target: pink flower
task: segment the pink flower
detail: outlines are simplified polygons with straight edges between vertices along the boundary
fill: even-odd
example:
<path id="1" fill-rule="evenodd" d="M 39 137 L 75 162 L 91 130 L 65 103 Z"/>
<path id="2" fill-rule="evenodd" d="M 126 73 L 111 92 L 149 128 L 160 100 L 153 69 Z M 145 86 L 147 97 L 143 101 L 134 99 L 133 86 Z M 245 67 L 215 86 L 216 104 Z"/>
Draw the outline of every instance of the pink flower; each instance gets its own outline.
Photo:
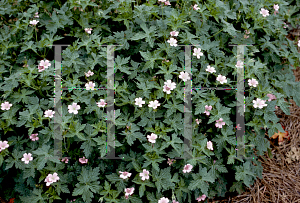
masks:
<path id="1" fill-rule="evenodd" d="M 183 173 L 187 173 L 191 172 L 191 171 L 193 167 L 192 165 L 188 164 L 187 164 L 184 166 Z"/>
<path id="2" fill-rule="evenodd" d="M 94 90 L 95 84 L 96 83 L 90 82 L 85 84 L 86 88 L 86 90 L 91 90 L 89 89 Z"/>
<path id="3" fill-rule="evenodd" d="M 165 5 L 171 5 L 169 1 L 167 1 L 166 0 Z"/>
<path id="4" fill-rule="evenodd" d="M 123 172 L 119 171 L 120 174 L 121 172 L 120 178 L 126 179 L 130 177 L 132 174 L 128 172 Z"/>
<path id="5" fill-rule="evenodd" d="M 204 113 L 206 113 L 206 115 L 210 115 L 210 112 L 207 111 L 212 109 L 212 108 L 211 104 L 210 106 L 206 105 L 205 104 L 205 109 L 206 109 Z"/>
<path id="6" fill-rule="evenodd" d="M 153 133 L 150 134 L 152 135 L 147 135 L 148 141 L 152 143 L 155 143 L 157 138 L 157 135 Z"/>
<path id="7" fill-rule="evenodd" d="M 33 20 L 29 22 L 31 23 L 29 24 L 35 25 L 40 21 Z"/>
<path id="8" fill-rule="evenodd" d="M 33 157 L 30 157 L 33 155 L 31 153 L 27 153 L 29 154 L 25 153 L 24 152 L 23 157 L 21 160 L 25 162 L 25 164 L 28 164 L 30 160 L 31 162 L 33 159 Z"/>
<path id="9" fill-rule="evenodd" d="M 254 108 L 258 108 L 257 107 L 261 109 L 265 106 L 266 106 L 268 105 L 264 103 L 267 101 L 263 100 L 260 100 L 262 99 L 257 98 L 256 102 L 254 99 L 253 101 L 254 105 L 253 106 Z"/>
<path id="10" fill-rule="evenodd" d="M 197 119 L 195 120 L 198 125 L 200 124 L 200 120 L 202 119 L 199 120 Z M 208 111 L 208 113 L 209 113 L 209 112 Z"/>
<path id="11" fill-rule="evenodd" d="M 78 114 L 78 110 L 80 109 L 80 105 L 77 105 L 77 103 L 72 103 L 72 105 L 68 105 L 68 110 L 69 108 L 68 112 L 71 113 Z"/>
<path id="12" fill-rule="evenodd" d="M 149 179 L 149 171 L 148 171 L 145 169 L 143 169 L 143 172 L 139 174 L 139 175 L 144 182 L 145 179 Z"/>
<path id="13" fill-rule="evenodd" d="M 164 197 L 163 197 L 159 199 L 158 202 L 159 203 L 169 203 L 169 199 Z"/>
<path id="14" fill-rule="evenodd" d="M 45 70 L 45 67 L 43 66 L 38 66 L 38 72 L 41 72 Z"/>
<path id="15" fill-rule="evenodd" d="M 173 199 L 172 203 L 180 203 L 178 201 L 174 200 Z"/>
<path id="16" fill-rule="evenodd" d="M 275 95 L 273 94 L 267 94 L 268 98 L 269 97 L 268 101 L 271 101 L 277 99 Z"/>
<path id="17" fill-rule="evenodd" d="M 218 121 L 217 119 L 215 126 L 219 128 L 222 128 L 223 125 L 225 125 L 225 121 L 224 123 L 222 118 L 221 117 Z"/>
<path id="18" fill-rule="evenodd" d="M 243 68 L 243 64 L 244 65 L 242 61 L 237 61 L 237 64 L 235 66 L 238 68 Z"/>
<path id="19" fill-rule="evenodd" d="M 274 8 L 275 11 L 278 11 L 279 7 L 278 4 L 274 4 L 273 8 Z"/>
<path id="20" fill-rule="evenodd" d="M 83 155 L 83 158 L 79 158 L 79 162 L 83 164 L 88 162 L 88 158 L 87 160 Z"/>
<path id="21" fill-rule="evenodd" d="M 86 74 L 85 72 L 86 77 L 89 77 L 95 74 L 89 70 Z"/>
<path id="22" fill-rule="evenodd" d="M 51 110 L 48 110 L 43 113 L 45 114 L 44 117 L 47 117 L 52 118 L 55 113 L 55 112 Z"/>
<path id="23" fill-rule="evenodd" d="M 50 174 L 49 173 L 45 180 L 44 182 L 46 182 L 46 186 L 48 186 L 54 182 L 56 182 L 61 178 L 59 178 L 57 173 L 52 174 L 54 175 Z"/>
<path id="24" fill-rule="evenodd" d="M 163 83 L 165 84 L 163 87 L 163 91 L 167 93 L 168 94 L 170 94 L 172 92 L 170 91 L 176 88 L 176 83 L 175 82 L 171 82 L 171 80 L 166 80 L 168 81 Z"/>
<path id="25" fill-rule="evenodd" d="M 264 15 L 262 16 L 264 17 L 269 16 L 269 11 L 263 8 L 261 8 L 260 14 Z"/>
<path id="26" fill-rule="evenodd" d="M 69 202 L 75 202 L 77 200 L 75 199 L 74 199 Z"/>
<path id="27" fill-rule="evenodd" d="M 177 40 L 173 38 L 170 38 L 170 39 L 166 41 L 171 44 L 170 45 L 170 46 L 174 46 L 177 47 L 177 43 L 176 45 L 177 41 Z"/>
<path id="28" fill-rule="evenodd" d="M 37 18 L 39 18 L 38 13 L 39 12 L 36 12 L 34 17 Z"/>
<path id="29" fill-rule="evenodd" d="M 60 161 L 67 163 L 68 163 L 69 159 L 66 157 L 65 157 Z"/>
<path id="30" fill-rule="evenodd" d="M 91 31 L 94 29 L 90 28 L 85 28 L 85 32 L 88 32 L 86 33 L 91 34 Z"/>
<path id="31" fill-rule="evenodd" d="M 145 104 L 145 100 L 144 102 L 141 97 L 137 98 L 134 100 L 136 101 L 135 105 L 139 105 L 137 106 L 142 107 L 142 104 Z"/>
<path id="32" fill-rule="evenodd" d="M 252 81 L 250 78 L 248 81 L 249 86 L 253 86 L 256 87 L 258 83 L 257 80 L 252 78 Z"/>
<path id="33" fill-rule="evenodd" d="M 9 104 L 9 102 L 5 101 L 7 102 L 2 103 L 1 106 L 1 110 L 9 110 L 12 105 L 13 104 Z"/>
<path id="34" fill-rule="evenodd" d="M 104 99 L 100 99 L 100 102 L 97 102 L 98 107 L 105 107 L 105 106 L 107 103 L 106 104 Z"/>
<path id="35" fill-rule="evenodd" d="M 218 80 L 221 84 L 226 83 L 227 83 L 227 81 L 226 77 L 221 75 L 220 73 L 217 78 L 217 82 Z"/>
<path id="36" fill-rule="evenodd" d="M 51 64 L 48 60 L 41 60 L 39 65 L 41 66 L 45 66 L 43 67 L 47 68 L 52 65 Z"/>
<path id="37" fill-rule="evenodd" d="M 0 153 L 3 149 L 4 150 L 9 147 L 8 141 L 2 141 L 4 142 L 0 141 Z"/>
<path id="38" fill-rule="evenodd" d="M 36 136 L 38 136 L 38 133 L 34 134 L 31 134 L 30 138 L 32 141 L 36 141 L 40 139 Z"/>
<path id="39" fill-rule="evenodd" d="M 156 109 L 159 105 L 160 107 L 159 101 L 155 100 L 156 101 L 150 101 L 148 107 L 153 107 L 151 108 Z"/>
<path id="40" fill-rule="evenodd" d="M 200 9 L 196 3 L 193 7 L 194 10 L 199 10 Z"/>
<path id="41" fill-rule="evenodd" d="M 205 200 L 206 196 L 204 193 L 200 198 L 200 196 L 196 199 L 198 202 L 203 201 Z"/>
<path id="42" fill-rule="evenodd" d="M 182 72 L 184 71 L 180 72 L 179 78 L 183 80 L 185 82 L 190 79 L 189 74 L 186 72 Z"/>
<path id="43" fill-rule="evenodd" d="M 202 57 L 203 55 L 202 51 L 201 53 L 201 48 L 194 48 L 194 53 L 193 54 L 195 57 L 196 55 L 199 60 L 201 55 Z"/>
<path id="44" fill-rule="evenodd" d="M 213 145 L 211 141 L 208 141 L 207 143 L 207 147 L 209 150 L 213 150 Z"/>
<path id="45" fill-rule="evenodd" d="M 173 164 L 173 160 L 175 162 L 177 160 L 171 159 L 168 158 L 167 164 L 168 162 L 169 166 Z"/>
<path id="46" fill-rule="evenodd" d="M 125 198 L 128 199 L 128 196 L 133 194 L 134 191 L 134 187 L 130 188 L 126 188 L 124 189 L 125 191 Z"/>
<path id="47" fill-rule="evenodd" d="M 244 35 L 245 40 L 246 39 L 249 38 L 249 35 Z"/>
<path id="48" fill-rule="evenodd" d="M 215 68 L 208 65 L 206 71 L 211 73 L 216 72 Z"/>
<path id="49" fill-rule="evenodd" d="M 173 36 L 178 36 L 179 32 L 175 30 L 175 31 L 170 32 L 170 35 Z"/>

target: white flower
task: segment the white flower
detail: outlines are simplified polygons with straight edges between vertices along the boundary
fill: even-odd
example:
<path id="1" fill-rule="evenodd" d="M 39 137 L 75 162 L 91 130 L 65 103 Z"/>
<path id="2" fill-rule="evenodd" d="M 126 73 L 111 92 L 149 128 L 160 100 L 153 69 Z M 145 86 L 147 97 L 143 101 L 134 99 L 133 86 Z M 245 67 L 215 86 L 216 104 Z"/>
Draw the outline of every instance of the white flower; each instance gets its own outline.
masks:
<path id="1" fill-rule="evenodd" d="M 257 101 L 253 100 L 254 105 L 253 106 L 254 108 L 258 108 L 257 107 L 261 109 L 265 106 L 266 106 L 268 105 L 264 103 L 267 101 L 263 100 L 262 100 L 258 98 L 255 100 Z"/>
<path id="2" fill-rule="evenodd" d="M 208 65 L 206 71 L 211 73 L 216 72 L 215 68 Z"/>
<path id="3" fill-rule="evenodd" d="M 106 104 L 104 99 L 100 99 L 100 102 L 97 103 L 98 107 L 105 107 L 105 106 L 107 103 Z"/>
<path id="4" fill-rule="evenodd" d="M 159 203 L 169 203 L 169 199 L 164 197 L 163 197 L 159 199 L 158 202 Z"/>
<path id="5" fill-rule="evenodd" d="M 163 2 L 163 3 L 167 0 L 158 0 L 159 2 Z"/>
<path id="6" fill-rule="evenodd" d="M 173 31 L 169 33 L 171 34 L 169 35 L 174 36 L 178 36 L 179 32 L 177 31 Z"/>
<path id="7" fill-rule="evenodd" d="M 269 11 L 263 8 L 261 8 L 260 14 L 264 15 L 262 16 L 264 17 L 269 16 Z"/>
<path id="8" fill-rule="evenodd" d="M 85 72 L 86 77 L 89 77 L 95 74 L 89 70 L 86 74 Z"/>
<path id="9" fill-rule="evenodd" d="M 189 74 L 186 72 L 182 72 L 184 71 L 180 72 L 179 78 L 183 80 L 185 82 L 190 79 Z"/>
<path id="10" fill-rule="evenodd" d="M 55 112 L 51 110 L 48 110 L 43 113 L 45 114 L 44 117 L 47 117 L 52 118 L 55 113 Z"/>
<path id="11" fill-rule="evenodd" d="M 250 78 L 248 81 L 249 86 L 253 86 L 256 87 L 258 83 L 257 80 L 252 78 L 252 81 Z"/>
<path id="12" fill-rule="evenodd" d="M 85 28 L 85 32 L 88 32 L 86 33 L 91 34 L 91 30 L 94 30 L 91 28 Z"/>
<path id="13" fill-rule="evenodd" d="M 226 83 L 227 83 L 227 81 L 226 77 L 221 75 L 220 73 L 217 78 L 217 82 L 218 80 L 221 84 Z"/>
<path id="14" fill-rule="evenodd" d="M 33 20 L 29 22 L 31 23 L 29 24 L 35 25 L 40 21 Z"/>
<path id="15" fill-rule="evenodd" d="M 203 53 L 201 52 L 201 48 L 196 49 L 198 48 L 194 48 L 194 53 L 193 54 L 195 57 L 196 55 L 199 60 L 200 56 L 203 56 Z"/>
<path id="16" fill-rule="evenodd" d="M 94 90 L 95 84 L 96 83 L 90 82 L 85 84 L 86 88 L 86 90 L 91 90 L 89 89 Z"/>
<path id="17" fill-rule="evenodd" d="M 145 104 L 145 100 L 144 102 L 141 97 L 137 98 L 134 100 L 136 101 L 135 105 L 139 105 L 137 106 L 142 107 L 142 104 Z"/>
<path id="18" fill-rule="evenodd" d="M 279 7 L 277 3 L 276 6 L 274 3 L 274 7 L 273 5 L 275 11 L 278 11 Z"/>
<path id="19" fill-rule="evenodd" d="M 120 174 L 121 172 L 120 178 L 126 179 L 130 177 L 131 175 L 131 173 L 127 172 L 123 172 L 119 171 Z"/>
<path id="20" fill-rule="evenodd" d="M 213 150 L 213 145 L 211 141 L 208 141 L 207 143 L 207 147 L 209 150 Z"/>
<path id="21" fill-rule="evenodd" d="M 9 102 L 5 102 L 1 104 L 1 109 L 4 110 L 9 110 L 12 105 L 13 104 L 9 104 Z"/>
<path id="22" fill-rule="evenodd" d="M 152 143 L 155 143 L 157 138 L 157 135 L 153 133 L 150 134 L 152 135 L 147 135 L 148 141 Z"/>
<path id="23" fill-rule="evenodd" d="M 168 81 L 163 83 L 165 84 L 163 87 L 163 91 L 167 93 L 168 94 L 172 93 L 171 92 L 169 92 L 176 88 L 176 83 L 175 82 L 171 82 L 171 80 L 166 80 Z"/>
<path id="24" fill-rule="evenodd" d="M 244 65 L 242 61 L 237 61 L 237 64 L 235 66 L 238 68 L 243 68 L 243 64 Z"/>
<path id="25" fill-rule="evenodd" d="M 200 9 L 196 3 L 193 7 L 194 10 L 199 10 Z"/>
<path id="26" fill-rule="evenodd" d="M 191 171 L 193 167 L 192 165 L 188 164 L 187 164 L 184 166 L 183 173 L 187 173 L 191 172 Z"/>
<path id="27" fill-rule="evenodd" d="M 69 108 L 68 112 L 71 113 L 78 114 L 78 110 L 80 109 L 80 105 L 77 105 L 77 103 L 73 103 L 72 105 L 68 105 L 68 110 Z"/>
<path id="28" fill-rule="evenodd" d="M 300 39 L 298 42 L 298 46 L 300 47 Z"/>
<path id="29" fill-rule="evenodd" d="M 177 47 L 177 43 L 176 45 L 177 41 L 177 40 L 173 38 L 170 38 L 170 39 L 166 41 L 171 44 L 170 45 L 170 46 L 174 46 Z"/>
<path id="30" fill-rule="evenodd" d="M 148 171 L 145 169 L 143 169 L 143 172 L 139 174 L 139 175 L 144 182 L 145 179 L 149 179 L 149 171 Z"/>
<path id="31" fill-rule="evenodd" d="M 36 12 L 34 17 L 39 18 L 38 13 L 39 12 Z"/>
<path id="32" fill-rule="evenodd" d="M 33 159 L 33 157 L 30 157 L 33 155 L 31 153 L 27 153 L 29 154 L 25 153 L 24 152 L 23 157 L 21 160 L 25 162 L 25 164 L 28 164 L 30 160 L 31 162 Z"/>
<path id="33" fill-rule="evenodd" d="M 156 101 L 150 101 L 148 106 L 154 108 L 152 109 L 156 109 L 159 105 L 160 107 L 159 101 L 155 100 Z"/>
<path id="34" fill-rule="evenodd" d="M 1 151 L 9 147 L 8 141 L 2 141 L 4 142 L 0 141 L 0 151 Z"/>

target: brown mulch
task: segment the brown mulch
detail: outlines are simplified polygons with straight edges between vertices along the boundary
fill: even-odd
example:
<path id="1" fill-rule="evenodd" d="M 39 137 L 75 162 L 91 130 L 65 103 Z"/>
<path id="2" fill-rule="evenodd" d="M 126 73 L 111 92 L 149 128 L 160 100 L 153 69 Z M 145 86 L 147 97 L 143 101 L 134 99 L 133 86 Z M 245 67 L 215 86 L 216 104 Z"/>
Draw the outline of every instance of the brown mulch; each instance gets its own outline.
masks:
<path id="1" fill-rule="evenodd" d="M 279 108 L 274 112 L 280 120 L 279 123 L 285 126 L 285 131 L 287 131 L 291 139 L 285 139 L 281 145 L 278 145 L 278 139 L 274 140 L 269 138 L 270 137 L 266 131 L 265 136 L 270 140 L 270 144 L 273 157 L 269 158 L 267 151 L 264 156 L 260 156 L 259 160 L 262 164 L 263 168 L 262 179 L 257 178 L 254 184 L 249 188 L 245 189 L 245 192 L 239 195 L 230 195 L 229 197 L 208 199 L 208 202 L 217 203 L 223 203 L 227 202 L 238 203 L 263 203 L 267 202 L 278 203 L 300 203 L 300 134 L 299 136 L 300 128 L 300 107 L 296 105 L 294 101 L 291 98 L 290 101 L 293 104 L 289 107 L 290 111 L 290 115 L 287 115 Z M 293 29 L 287 37 L 289 39 L 295 41 L 300 39 L 300 29 Z M 296 82 L 300 81 L 300 67 L 293 70 Z M 300 49 L 298 46 L 298 50 L 300 53 Z"/>

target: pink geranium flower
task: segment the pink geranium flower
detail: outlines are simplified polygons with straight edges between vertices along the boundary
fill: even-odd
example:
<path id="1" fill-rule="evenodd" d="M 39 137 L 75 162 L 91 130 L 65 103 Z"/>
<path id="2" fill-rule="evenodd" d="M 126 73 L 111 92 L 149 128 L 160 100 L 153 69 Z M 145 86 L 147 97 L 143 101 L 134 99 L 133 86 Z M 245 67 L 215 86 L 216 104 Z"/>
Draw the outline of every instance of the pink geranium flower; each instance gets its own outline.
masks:
<path id="1" fill-rule="evenodd" d="M 191 172 L 191 171 L 193 167 L 191 164 L 187 164 L 184 166 L 183 173 L 187 173 Z"/>
<path id="2" fill-rule="evenodd" d="M 48 110 L 43 113 L 45 114 L 44 117 L 47 117 L 52 118 L 55 113 L 55 112 L 51 110 Z"/>
<path id="3" fill-rule="evenodd" d="M 65 157 L 60 161 L 67 163 L 68 163 L 69 159 L 66 157 Z"/>
<path id="4" fill-rule="evenodd" d="M 194 10 L 199 10 L 200 9 L 196 3 L 193 7 Z"/>
<path id="5" fill-rule="evenodd" d="M 11 103 L 10 105 L 10 103 L 6 101 L 7 102 L 2 103 L 1 105 L 1 109 L 4 110 L 9 110 L 12 105 Z"/>
<path id="6" fill-rule="evenodd" d="M 210 112 L 207 111 L 212 109 L 212 108 L 211 104 L 210 106 L 206 105 L 205 104 L 205 109 L 206 109 L 204 113 L 206 113 L 206 115 L 210 115 Z"/>
<path id="7" fill-rule="evenodd" d="M 173 36 L 178 36 L 179 32 L 175 30 L 175 31 L 170 32 L 170 35 Z"/>
<path id="8" fill-rule="evenodd" d="M 0 153 L 3 149 L 4 150 L 9 147 L 8 141 L 0 141 Z"/>
<path id="9" fill-rule="evenodd" d="M 169 203 L 169 199 L 164 197 L 163 197 L 159 199 L 158 202 L 159 203 Z"/>
<path id="10" fill-rule="evenodd" d="M 222 128 L 223 125 L 225 125 L 225 121 L 224 123 L 222 118 L 221 117 L 218 121 L 217 119 L 215 126 L 219 128 Z"/>
<path id="11" fill-rule="evenodd" d="M 213 150 L 213 145 L 211 141 L 208 141 L 207 144 L 207 148 L 211 150 Z"/>
<path id="12" fill-rule="evenodd" d="M 244 65 L 242 61 L 237 61 L 237 64 L 235 66 L 238 68 L 243 68 L 243 64 Z"/>
<path id="13" fill-rule="evenodd" d="M 196 199 L 198 202 L 203 201 L 205 200 L 206 196 L 204 193 L 202 196 L 200 196 Z"/>
<path id="14" fill-rule="evenodd" d="M 221 75 L 222 74 L 219 74 L 216 80 L 220 82 L 221 84 L 226 83 L 227 83 L 227 81 L 226 77 Z"/>
<path id="15" fill-rule="evenodd" d="M 128 199 L 128 196 L 133 194 L 134 191 L 134 187 L 130 188 L 126 188 L 124 189 L 125 191 L 125 198 Z"/>
<path id="16" fill-rule="evenodd" d="M 145 169 L 143 169 L 143 172 L 139 174 L 139 175 L 144 182 L 146 180 L 144 179 L 149 179 L 149 171 L 148 171 Z"/>
<path id="17" fill-rule="evenodd" d="M 177 40 L 173 38 L 170 38 L 170 39 L 166 41 L 171 44 L 170 45 L 170 46 L 174 46 L 177 47 Z"/>
<path id="18" fill-rule="evenodd" d="M 105 107 L 105 106 L 107 103 L 106 104 L 104 99 L 100 99 L 100 102 L 97 102 L 98 107 Z"/>
<path id="19" fill-rule="evenodd" d="M 155 100 L 156 101 L 150 101 L 148 106 L 154 108 L 152 109 L 156 109 L 159 105 L 160 107 L 159 101 Z"/>
<path id="20" fill-rule="evenodd" d="M 142 104 L 145 104 L 145 100 L 144 102 L 141 97 L 137 98 L 135 100 L 136 103 L 134 104 L 137 105 L 140 107 L 142 107 Z"/>
<path id="21" fill-rule="evenodd" d="M 266 106 L 268 105 L 264 103 L 267 101 L 257 98 L 256 102 L 254 99 L 253 101 L 254 105 L 253 106 L 254 108 L 258 108 L 257 107 L 261 109 L 265 106 Z"/>
<path id="22" fill-rule="evenodd" d="M 61 178 L 59 178 L 57 173 L 52 174 L 54 175 L 50 174 L 46 177 L 46 178 L 44 182 L 46 182 L 46 186 L 50 186 L 50 184 L 54 183 L 52 182 L 56 182 Z"/>
<path id="23" fill-rule="evenodd" d="M 89 89 L 94 90 L 95 84 L 96 83 L 94 83 L 90 81 L 90 82 L 85 84 L 86 88 L 86 90 L 91 90 Z"/>
<path id="24" fill-rule="evenodd" d="M 157 135 L 153 133 L 150 134 L 152 135 L 147 135 L 148 141 L 152 143 L 155 143 L 157 138 Z"/>
<path id="25" fill-rule="evenodd" d="M 249 87 L 250 86 L 252 86 L 256 87 L 258 83 L 257 80 L 252 78 L 253 79 L 249 79 L 248 82 Z"/>
<path id="26" fill-rule="evenodd" d="M 179 78 L 183 80 L 185 82 L 190 79 L 189 74 L 186 72 L 182 72 L 184 71 L 180 72 Z"/>
<path id="27" fill-rule="evenodd" d="M 86 77 L 89 77 L 95 74 L 93 72 L 89 70 L 86 74 L 85 72 Z"/>
<path id="28" fill-rule="evenodd" d="M 68 105 L 68 110 L 69 108 L 68 112 L 71 113 L 78 114 L 78 110 L 80 109 L 80 105 L 77 105 L 77 103 L 72 103 L 72 105 Z"/>
<path id="29" fill-rule="evenodd" d="M 88 162 L 88 158 L 87 160 L 84 156 L 83 158 L 79 158 L 79 162 L 83 164 L 87 163 Z"/>
<path id="30" fill-rule="evenodd" d="M 86 33 L 91 34 L 91 31 L 94 29 L 90 28 L 85 28 L 85 32 L 88 32 Z"/>
<path id="31" fill-rule="evenodd" d="M 211 73 L 216 72 L 215 68 L 208 65 L 206 71 Z"/>
<path id="32" fill-rule="evenodd" d="M 171 5 L 169 1 L 167 1 L 166 0 L 165 5 Z"/>
<path id="33" fill-rule="evenodd" d="M 32 141 L 36 141 L 40 139 L 36 136 L 38 136 L 38 133 L 34 134 L 31 134 L 30 138 Z"/>
<path id="34" fill-rule="evenodd" d="M 130 177 L 132 174 L 128 172 L 123 172 L 119 171 L 120 174 L 121 172 L 120 178 L 126 179 Z"/>
<path id="35" fill-rule="evenodd" d="M 25 164 L 28 164 L 30 160 L 31 162 L 33 159 L 32 154 L 30 153 L 26 154 L 28 153 L 24 153 L 23 156 L 23 158 L 21 160 L 25 162 Z"/>
<path id="36" fill-rule="evenodd" d="M 33 20 L 29 22 L 31 23 L 29 24 L 35 25 L 40 21 Z"/>
<path id="37" fill-rule="evenodd" d="M 202 57 L 203 55 L 202 51 L 201 53 L 201 48 L 194 48 L 194 53 L 193 54 L 195 57 L 196 55 L 199 60 L 201 55 Z"/>
<path id="38" fill-rule="evenodd" d="M 269 11 L 263 8 L 261 8 L 260 14 L 264 15 L 262 16 L 264 17 L 269 16 Z"/>

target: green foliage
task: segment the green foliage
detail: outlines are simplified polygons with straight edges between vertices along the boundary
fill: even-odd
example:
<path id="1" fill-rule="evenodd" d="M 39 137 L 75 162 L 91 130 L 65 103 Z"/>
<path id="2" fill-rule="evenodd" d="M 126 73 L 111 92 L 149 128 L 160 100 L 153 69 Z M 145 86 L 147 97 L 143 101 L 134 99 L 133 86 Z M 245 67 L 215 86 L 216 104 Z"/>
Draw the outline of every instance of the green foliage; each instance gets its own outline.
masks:
<path id="1" fill-rule="evenodd" d="M 299 14 L 298 0 L 277 2 L 273 1 L 207 1 L 203 3 L 191 1 L 170 1 L 168 6 L 155 0 L 141 1 L 84 0 L 63 2 L 59 0 L 50 2 L 26 1 L 2 2 L 0 9 L 1 20 L 0 39 L 0 103 L 9 102 L 13 106 L 8 110 L 0 109 L 0 141 L 8 141 L 9 147 L 0 151 L 0 197 L 16 198 L 15 202 L 68 202 L 74 199 L 78 202 L 144 202 L 157 203 L 160 198 L 166 197 L 171 201 L 172 190 L 178 202 L 194 202 L 198 196 L 204 194 L 209 198 L 226 195 L 227 190 L 241 192 L 252 184 L 257 177 L 262 178 L 262 167 L 258 157 L 271 149 L 262 127 L 266 128 L 270 137 L 277 131 L 284 131 L 274 111 L 276 105 L 289 115 L 290 98 L 300 107 L 300 83 L 295 81 L 292 68 L 300 65 L 297 41 L 287 40 L 288 29 L 283 28 L 283 22 L 290 22 L 295 28 Z M 229 44 L 248 44 L 244 46 L 245 108 L 245 156 L 253 159 L 236 157 L 236 134 L 234 116 L 236 101 L 229 101 L 236 92 L 220 97 L 215 90 L 194 89 L 202 87 L 236 87 L 237 70 L 235 66 L 238 55 L 236 45 L 230 48 Z M 99 108 L 96 103 L 103 98 L 108 104 L 107 76 L 114 73 L 114 103 L 116 110 L 107 112 L 106 108 L 112 104 Z M 186 84 L 179 77 L 180 72 L 185 71 L 190 67 L 192 75 L 192 109 L 186 109 Z M 61 99 L 54 104 L 56 89 L 53 79 L 58 80 L 57 61 L 61 66 L 61 87 L 83 88 L 62 91 Z M 58 61 L 53 60 L 58 51 L 52 46 L 69 40 L 69 47 L 62 47 L 62 58 Z M 176 83 L 176 88 L 167 95 L 163 90 L 164 83 L 168 80 Z M 44 179 L 56 171 L 60 179 L 47 187 Z M 253 99 L 265 99 L 267 106 L 261 109 L 253 107 Z M 74 102 L 81 106 L 77 115 L 70 114 L 68 107 Z M 187 64 L 185 48 L 181 45 L 191 45 L 191 65 Z M 49 60 L 51 66 L 40 72 L 38 67 L 40 60 Z M 83 89 L 88 81 L 95 83 L 95 88 L 105 88 L 100 90 L 88 91 Z M 107 45 L 122 45 L 114 47 L 114 59 L 107 55 Z M 22 160 L 24 153 L 31 153 L 33 159 L 27 165 Z M 220 73 L 228 78 L 228 83 L 220 84 L 216 79 Z M 148 106 L 149 101 L 159 100 L 160 106 L 155 110 Z M 114 61 L 114 72 L 107 73 L 108 60 Z M 258 87 L 249 87 L 247 79 L 257 79 Z M 55 110 L 54 118 L 46 118 L 44 114 L 46 110 Z M 221 129 L 215 127 L 215 122 L 222 117 L 225 124 Z M 133 173 L 127 180 L 120 178 L 120 171 Z M 195 48 L 200 48 L 204 55 L 199 58 L 192 54 Z M 269 9 L 270 15 L 264 18 L 259 12 L 261 8 Z M 181 173 L 187 163 L 193 166 L 191 173 Z M 134 191 L 126 200 L 124 189 L 134 187 Z M 140 175 L 145 168 L 149 173 L 149 179 L 142 180 Z M 152 132 L 158 136 L 155 143 L 149 142 L 148 137 Z M 177 40 L 178 47 L 171 46 L 167 41 L 172 37 Z M 278 15 L 273 15 L 273 4 L 280 4 Z M 145 103 L 140 107 L 135 104 L 135 99 L 141 97 Z M 212 106 L 209 117 L 204 114 L 205 105 Z M 216 73 L 207 73 L 208 64 L 216 69 Z M 28 137 L 37 132 L 39 140 L 33 141 Z M 207 148 L 207 141 L 213 141 L 213 151 Z M 168 164 L 166 159 L 176 157 L 176 163 Z M 268 101 L 268 94 L 275 94 L 276 100 Z M 86 164 L 78 162 L 83 156 L 89 160 Z M 113 147 L 115 151 L 111 155 L 118 159 L 107 158 Z M 185 154 L 190 155 L 190 159 L 177 159 Z M 179 31 L 178 36 L 171 36 L 170 31 Z M 90 70 L 94 72 L 93 77 L 84 75 Z M 70 157 L 67 164 L 60 160 L 64 157 Z M 234 171 L 234 178 L 229 179 L 228 173 Z M 57 148 L 61 149 L 62 157 L 57 156 Z M 86 33 L 85 28 L 92 28 L 91 34 Z M 39 21 L 35 26 L 30 23 L 34 19 Z M 250 31 L 249 37 L 245 38 L 245 30 Z M 199 10 L 192 8 L 197 3 Z M 198 125 L 195 119 L 202 119 Z M 61 107 L 61 115 L 56 111 Z M 191 123 L 188 117 L 189 113 L 192 117 Z M 235 113 L 242 113 L 242 108 Z M 113 118 L 111 123 L 106 118 Z M 38 12 L 39 18 L 33 16 Z"/>

